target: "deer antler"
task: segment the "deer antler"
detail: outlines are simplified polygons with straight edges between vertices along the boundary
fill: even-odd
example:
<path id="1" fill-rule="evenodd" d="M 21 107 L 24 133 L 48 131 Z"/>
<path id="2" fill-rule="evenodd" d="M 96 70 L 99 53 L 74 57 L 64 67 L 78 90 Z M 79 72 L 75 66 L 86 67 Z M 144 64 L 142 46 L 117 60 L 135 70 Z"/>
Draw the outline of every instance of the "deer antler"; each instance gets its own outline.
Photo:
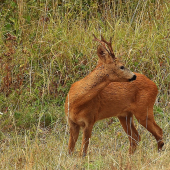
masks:
<path id="1" fill-rule="evenodd" d="M 112 46 L 111 43 L 112 45 L 111 40 L 112 42 L 112 38 L 110 38 L 110 42 L 107 42 L 101 34 L 101 40 L 100 40 L 97 38 L 96 37 L 93 33 L 94 39 L 94 40 L 99 42 L 108 52 L 113 59 L 115 58 L 115 57 Z M 107 44 L 108 49 L 106 47 Z M 109 51 L 107 50 L 109 49 Z M 105 44 L 106 44 L 106 45 L 105 46 Z"/>
<path id="2" fill-rule="evenodd" d="M 101 34 L 101 41 L 105 43 L 105 45 L 106 43 L 108 48 L 109 48 L 110 53 L 109 53 L 114 59 L 115 57 L 112 46 L 112 38 L 110 36 L 110 42 L 107 42 Z"/>
<path id="3" fill-rule="evenodd" d="M 101 40 L 99 40 L 93 33 L 94 39 L 92 40 L 97 41 L 108 51 L 106 47 L 104 42 Z"/>

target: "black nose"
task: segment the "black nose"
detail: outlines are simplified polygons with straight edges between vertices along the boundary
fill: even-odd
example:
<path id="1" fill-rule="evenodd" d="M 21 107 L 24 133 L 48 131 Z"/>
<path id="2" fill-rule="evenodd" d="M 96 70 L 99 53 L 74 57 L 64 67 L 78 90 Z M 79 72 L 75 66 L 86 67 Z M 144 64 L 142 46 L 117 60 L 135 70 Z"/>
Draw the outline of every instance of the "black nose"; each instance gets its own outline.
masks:
<path id="1" fill-rule="evenodd" d="M 138 76 L 134 75 L 131 79 L 128 80 L 131 81 L 136 80 L 136 77 Z"/>

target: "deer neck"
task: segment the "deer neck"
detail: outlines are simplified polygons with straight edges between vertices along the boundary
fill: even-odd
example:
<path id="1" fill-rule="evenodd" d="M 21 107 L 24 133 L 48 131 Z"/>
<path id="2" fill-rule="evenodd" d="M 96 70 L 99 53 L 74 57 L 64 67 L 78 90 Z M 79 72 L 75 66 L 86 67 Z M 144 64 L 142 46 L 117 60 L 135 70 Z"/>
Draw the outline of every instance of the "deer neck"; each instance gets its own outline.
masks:
<path id="1" fill-rule="evenodd" d="M 69 101 L 77 105 L 82 105 L 90 101 L 95 97 L 97 96 L 99 92 L 105 88 L 110 82 L 108 79 L 108 75 L 104 72 L 104 66 L 100 64 L 88 75 L 86 77 L 75 83 L 73 85 L 70 90 L 69 95 L 70 93 L 70 99 Z"/>

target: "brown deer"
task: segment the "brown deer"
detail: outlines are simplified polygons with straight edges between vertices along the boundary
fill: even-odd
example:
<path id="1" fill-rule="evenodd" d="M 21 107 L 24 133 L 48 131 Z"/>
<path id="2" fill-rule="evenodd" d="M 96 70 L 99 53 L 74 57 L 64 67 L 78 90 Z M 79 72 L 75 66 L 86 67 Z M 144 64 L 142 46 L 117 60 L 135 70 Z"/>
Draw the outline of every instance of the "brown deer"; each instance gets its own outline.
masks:
<path id="1" fill-rule="evenodd" d="M 148 131 L 152 133 L 156 139 L 158 144 L 158 150 L 162 150 L 164 144 L 162 140 L 163 133 L 161 128 L 157 125 L 154 119 L 153 108 L 158 91 L 157 86 L 150 80 L 145 76 L 141 74 L 131 72 L 122 65 L 115 56 L 111 44 L 111 38 L 109 43 L 101 36 L 101 40 L 97 39 L 94 35 L 96 42 L 97 40 L 100 44 L 98 47 L 97 52 L 99 59 L 98 64 L 94 70 L 88 75 L 84 78 L 74 83 L 71 87 L 66 99 L 65 104 L 65 111 L 67 119 L 69 124 L 70 130 L 70 135 L 68 147 L 70 155 L 72 153 L 79 135 L 80 127 L 82 127 L 83 131 L 82 145 L 81 150 L 81 155 L 85 156 L 86 155 L 89 142 L 93 126 L 96 121 L 115 116 L 118 118 L 129 138 L 130 144 L 129 152 L 132 153 L 136 150 L 136 146 L 140 140 L 140 137 L 134 125 L 133 118 L 133 114 L 140 124 L 145 127 Z"/>

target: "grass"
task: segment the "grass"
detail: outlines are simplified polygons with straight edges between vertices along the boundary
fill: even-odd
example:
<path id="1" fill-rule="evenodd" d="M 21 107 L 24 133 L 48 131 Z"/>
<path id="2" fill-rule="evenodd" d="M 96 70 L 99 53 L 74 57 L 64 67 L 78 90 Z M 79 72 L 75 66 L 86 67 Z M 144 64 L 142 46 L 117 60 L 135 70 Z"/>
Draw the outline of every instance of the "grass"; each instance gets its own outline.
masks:
<path id="1" fill-rule="evenodd" d="M 1 169 L 159 169 L 169 169 L 169 141 L 168 130 L 164 130 L 164 133 L 168 135 L 165 138 L 166 146 L 164 151 L 159 154 L 156 150 L 156 144 L 155 139 L 144 129 L 138 126 L 138 129 L 142 135 L 142 141 L 139 145 L 137 150 L 133 156 L 129 156 L 128 151 L 128 139 L 120 125 L 116 121 L 107 128 L 107 121 L 102 121 L 104 122 L 96 124 L 93 130 L 93 134 L 90 143 L 89 151 L 88 155 L 84 158 L 79 157 L 77 153 L 80 147 L 81 138 L 78 139 L 76 150 L 74 155 L 69 156 L 67 150 L 67 145 L 69 134 L 66 125 L 58 123 L 55 128 L 50 131 L 47 129 L 37 129 L 36 137 L 32 137 L 31 130 L 25 130 L 22 135 L 18 133 L 18 131 L 11 133 L 7 133 L 6 136 L 1 143 L 1 153 L 2 153 L 0 157 L 1 163 L 0 165 Z"/>
<path id="2" fill-rule="evenodd" d="M 109 1 L 105 3 L 82 0 L 83 1 L 75 1 L 71 0 L 62 2 L 60 1 L 15 1 L 3 0 L 0 4 L 1 8 L 0 49 L 0 112 L 4 113 L 0 117 L 0 126 L 1 130 L 0 137 L 0 147 L 1 151 L 0 160 L 0 165 L 1 169 L 169 169 L 169 136 L 170 128 L 169 123 L 170 99 L 169 95 L 170 91 L 170 46 L 169 42 L 170 8 L 168 1 L 132 1 Z M 89 149 L 88 155 L 83 159 L 78 156 L 78 152 L 80 148 L 81 136 L 77 143 L 74 156 L 69 156 L 67 152 L 67 146 L 69 134 L 63 106 L 66 95 L 72 83 L 82 78 L 95 68 L 97 61 L 96 50 L 98 44 L 93 42 L 93 32 L 98 38 L 102 33 L 108 40 L 112 35 L 113 39 L 113 47 L 116 55 L 124 62 L 126 66 L 135 72 L 139 72 L 145 75 L 155 82 L 158 87 L 159 91 L 155 105 L 154 110 L 157 123 L 162 127 L 164 133 L 165 151 L 161 153 L 157 153 L 156 148 L 156 141 L 149 133 L 136 123 L 138 129 L 142 136 L 142 140 L 138 147 L 137 152 L 131 156 L 128 155 L 128 138 L 116 118 L 112 124 L 107 126 L 108 119 L 97 123 L 94 127 Z"/>

